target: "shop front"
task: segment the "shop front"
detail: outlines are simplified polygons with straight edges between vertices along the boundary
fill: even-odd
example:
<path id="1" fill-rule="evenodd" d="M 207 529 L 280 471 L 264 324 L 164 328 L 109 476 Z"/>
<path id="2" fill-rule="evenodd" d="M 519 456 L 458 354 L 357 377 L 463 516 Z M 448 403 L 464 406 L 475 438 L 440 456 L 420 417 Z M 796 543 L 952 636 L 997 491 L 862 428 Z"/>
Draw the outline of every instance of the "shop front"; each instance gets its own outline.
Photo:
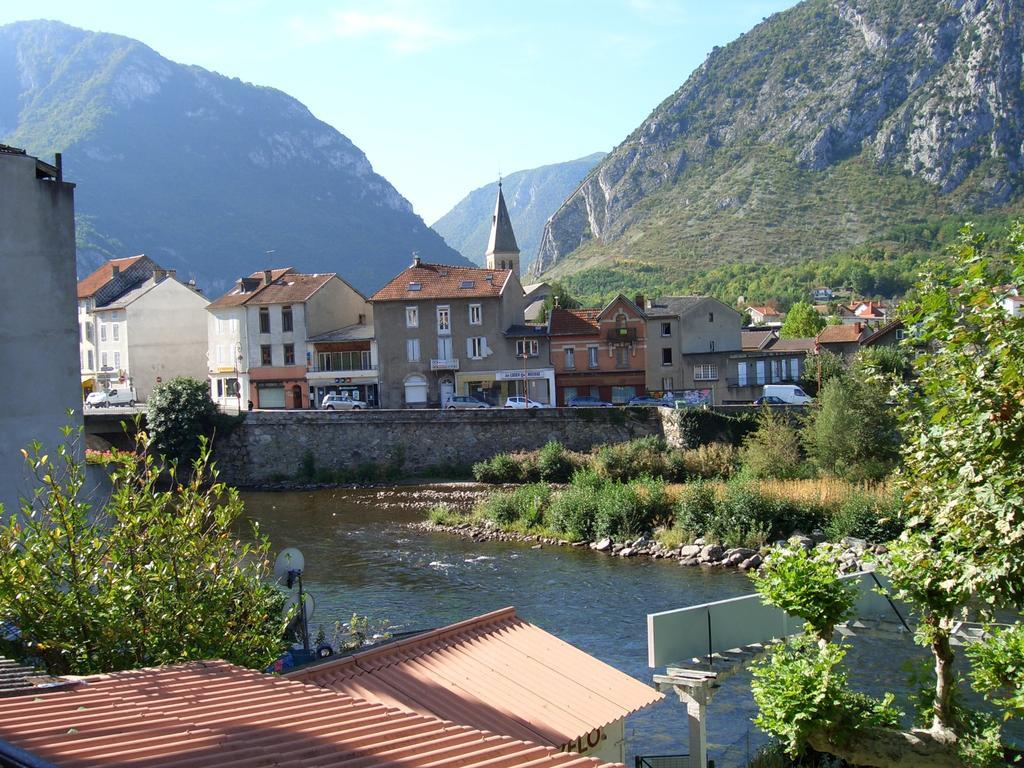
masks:
<path id="1" fill-rule="evenodd" d="M 543 404 L 554 404 L 552 398 L 555 391 L 553 368 L 521 370 L 502 370 L 491 372 L 468 372 L 457 374 L 455 383 L 456 393 L 470 395 L 496 406 L 502 406 L 509 396 L 525 396 Z"/>
<path id="2" fill-rule="evenodd" d="M 309 391 L 305 376 L 305 369 L 297 366 L 287 367 L 263 367 L 250 369 L 249 399 L 255 408 L 264 409 L 303 409 L 309 406 Z"/>

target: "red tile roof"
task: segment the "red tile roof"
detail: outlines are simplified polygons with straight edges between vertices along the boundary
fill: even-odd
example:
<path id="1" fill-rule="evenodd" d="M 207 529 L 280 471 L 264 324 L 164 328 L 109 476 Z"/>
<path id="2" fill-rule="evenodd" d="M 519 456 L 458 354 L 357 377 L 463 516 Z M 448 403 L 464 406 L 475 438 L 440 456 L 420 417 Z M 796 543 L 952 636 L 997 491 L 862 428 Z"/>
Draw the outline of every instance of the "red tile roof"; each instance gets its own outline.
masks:
<path id="1" fill-rule="evenodd" d="M 663 698 L 662 694 L 516 616 L 514 608 L 508 608 L 335 661 L 300 669 L 286 676 L 407 711 L 432 715 L 483 730 L 557 746 L 616 721 Z"/>
<path id="2" fill-rule="evenodd" d="M 62 768 L 115 765 L 134 768 L 204 766 L 311 768 L 326 766 L 361 768 L 448 766 L 463 768 L 563 768 L 599 768 L 600 761 L 421 715 L 395 709 L 301 683 L 248 670 L 220 661 L 186 664 L 93 677 L 66 691 L 0 698 L 0 738 Z"/>
<path id="3" fill-rule="evenodd" d="M 599 334 L 597 319 L 601 313 L 602 309 L 572 309 L 554 308 L 551 313 L 550 322 L 550 336 L 567 335 L 578 336 Z"/>
<path id="4" fill-rule="evenodd" d="M 228 292 L 211 303 L 207 309 L 215 309 L 250 304 L 257 305 L 299 303 L 307 300 L 321 287 L 333 278 L 337 277 L 336 273 L 303 274 L 295 272 L 290 268 L 271 269 L 271 281 L 269 285 L 264 284 L 265 272 L 254 272 L 249 276 L 249 280 L 259 280 L 260 284 L 252 290 L 243 293 L 240 281 Z"/>
<path id="5" fill-rule="evenodd" d="M 120 270 L 124 270 L 145 256 L 141 254 L 136 256 L 109 260 L 100 267 L 77 284 L 77 298 L 81 299 L 88 298 L 93 295 L 113 278 L 113 267 L 117 266 Z"/>
<path id="6" fill-rule="evenodd" d="M 829 325 L 822 329 L 815 338 L 817 342 L 821 344 L 836 343 L 846 343 L 859 342 L 864 332 L 863 326 L 859 323 L 852 323 L 854 324 Z"/>
<path id="7" fill-rule="evenodd" d="M 421 263 L 412 265 L 400 273 L 371 297 L 370 301 L 420 300 L 442 298 L 483 298 L 500 296 L 512 274 L 511 270 L 496 270 L 436 264 Z M 419 285 L 418 289 L 410 290 L 410 285 Z"/>
<path id="8" fill-rule="evenodd" d="M 775 332 L 770 330 L 764 331 L 741 331 L 741 349 L 745 351 L 752 351 L 762 349 L 766 347 L 771 339 L 775 339 Z"/>

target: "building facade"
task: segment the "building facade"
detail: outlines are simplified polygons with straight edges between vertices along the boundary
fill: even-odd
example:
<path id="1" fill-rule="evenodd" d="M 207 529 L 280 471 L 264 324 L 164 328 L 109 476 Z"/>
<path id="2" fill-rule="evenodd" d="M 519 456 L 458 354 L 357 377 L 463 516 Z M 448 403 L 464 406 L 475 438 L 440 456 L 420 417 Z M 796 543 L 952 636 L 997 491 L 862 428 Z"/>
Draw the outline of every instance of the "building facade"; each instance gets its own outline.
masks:
<path id="1" fill-rule="evenodd" d="M 372 311 L 362 295 L 334 273 L 301 274 L 289 267 L 254 273 L 238 281 L 233 289 L 207 306 L 208 366 L 212 398 L 224 409 L 245 408 L 250 402 L 255 408 L 300 409 L 312 406 L 307 373 L 315 367 L 310 338 L 353 325 L 372 325 Z"/>
<path id="2" fill-rule="evenodd" d="M 43 452 L 55 457 L 57 445 L 65 440 L 61 432 L 63 426 L 80 427 L 82 404 L 78 375 L 75 317 L 75 260 L 74 185 L 64 181 L 60 157 L 51 165 L 12 147 L 0 146 L 0 246 L 6 277 L 0 291 L 5 320 L 0 335 L 0 366 L 10 373 L 28 371 L 29 386 L 21 387 L 6 408 L 0 409 L 0 428 L 4 449 L 0 458 L 0 501 L 6 517 L 18 510 L 20 498 L 30 498 L 32 488 L 20 450 L 38 439 Z"/>
<path id="3" fill-rule="evenodd" d="M 648 391 L 658 394 L 672 392 L 677 400 L 690 404 L 720 404 L 734 400 L 728 390 L 728 379 L 736 377 L 735 358 L 742 350 L 741 335 L 742 315 L 718 300 L 704 296 L 664 297 L 648 303 L 644 309 L 647 318 L 646 355 L 646 384 Z"/>
<path id="4" fill-rule="evenodd" d="M 194 286 L 179 282 L 174 271 L 162 269 L 143 255 L 122 259 L 110 260 L 78 284 L 78 304 L 81 375 L 83 392 L 120 386 L 133 386 L 138 400 L 145 401 L 158 383 L 179 376 L 186 376 L 201 380 L 206 377 L 206 307 L 209 302 Z"/>
<path id="5" fill-rule="evenodd" d="M 565 405 L 575 396 L 591 396 L 616 404 L 626 404 L 632 397 L 646 393 L 647 343 L 647 322 L 645 313 L 638 304 L 620 295 L 601 309 L 553 309 L 549 318 L 548 331 L 551 343 L 551 359 L 555 371 L 558 405 Z"/>

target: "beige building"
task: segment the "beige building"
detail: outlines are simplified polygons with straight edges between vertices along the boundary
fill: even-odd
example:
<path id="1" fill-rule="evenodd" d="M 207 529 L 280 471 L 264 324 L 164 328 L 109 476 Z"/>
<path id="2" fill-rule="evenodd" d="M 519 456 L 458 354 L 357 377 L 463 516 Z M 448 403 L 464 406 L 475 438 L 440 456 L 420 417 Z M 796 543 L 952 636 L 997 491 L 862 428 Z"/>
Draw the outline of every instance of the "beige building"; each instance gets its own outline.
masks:
<path id="1" fill-rule="evenodd" d="M 674 392 L 680 400 L 693 404 L 720 404 L 732 400 L 728 390 L 728 379 L 736 377 L 734 355 L 741 352 L 742 314 L 714 298 L 703 296 L 664 297 L 647 303 L 645 310 L 647 321 L 647 336 L 646 382 L 648 391 L 655 393 Z"/>
<path id="2" fill-rule="evenodd" d="M 334 273 L 301 274 L 288 267 L 257 272 L 238 281 L 233 289 L 209 305 L 207 323 L 209 374 L 212 399 L 224 408 L 245 408 L 250 401 L 257 408 L 306 408 L 311 406 L 309 372 L 317 369 L 310 340 L 314 337 L 351 326 L 372 326 L 372 311 L 364 296 Z"/>
<path id="3" fill-rule="evenodd" d="M 164 270 L 143 255 L 121 259 L 110 260 L 78 284 L 78 312 L 81 373 L 83 392 L 127 386 L 134 387 L 138 400 L 145 401 L 156 385 L 175 377 L 186 376 L 202 380 L 206 375 L 206 298 L 193 286 L 179 282 L 174 271 Z"/>
<path id="4" fill-rule="evenodd" d="M 500 183 L 484 269 L 422 263 L 419 258 L 369 299 L 374 305 L 376 335 L 381 374 L 380 401 L 384 408 L 437 407 L 453 394 L 471 395 L 500 407 L 512 395 L 525 395 L 543 404 L 554 403 L 555 383 L 545 326 L 526 325 L 523 312 L 536 296 L 526 294 L 519 280 L 519 252 L 501 189 Z"/>
<path id="5" fill-rule="evenodd" d="M 10 387 L 7 402 L 0 412 L 0 503 L 9 515 L 18 509 L 19 498 L 31 498 L 32 487 L 20 450 L 38 439 L 43 452 L 55 457 L 55 446 L 63 440 L 61 427 L 81 425 L 81 399 L 76 373 L 76 336 L 74 320 L 75 262 L 74 184 L 64 182 L 59 155 L 52 166 L 15 148 L 0 145 L 0 256 L 6 274 L 0 292 L 5 321 L 0 328 L 0 366 L 12 379 L 18 371 L 28 374 L 29 386 Z"/>

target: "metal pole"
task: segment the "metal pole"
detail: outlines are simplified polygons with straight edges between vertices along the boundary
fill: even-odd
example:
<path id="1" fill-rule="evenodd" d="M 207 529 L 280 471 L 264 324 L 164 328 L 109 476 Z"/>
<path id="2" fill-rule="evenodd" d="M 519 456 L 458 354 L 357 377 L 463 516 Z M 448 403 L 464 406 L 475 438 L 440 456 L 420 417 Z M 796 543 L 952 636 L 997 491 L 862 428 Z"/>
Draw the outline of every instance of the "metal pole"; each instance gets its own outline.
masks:
<path id="1" fill-rule="evenodd" d="M 304 599 L 303 586 L 301 572 L 298 572 L 298 595 L 300 611 L 303 640 L 303 649 L 307 654 L 309 651 L 309 637 L 306 612 Z"/>
<path id="2" fill-rule="evenodd" d="M 707 613 L 708 645 L 708 664 L 710 667 L 713 663 L 712 659 L 713 655 L 712 634 L 712 622 L 710 609 Z"/>
<path id="3" fill-rule="evenodd" d="M 912 633 L 912 631 L 905 619 L 900 613 L 888 593 L 878 579 L 874 571 L 869 571 L 872 579 L 883 594 L 893 611 L 897 616 L 904 627 L 907 631 Z"/>

